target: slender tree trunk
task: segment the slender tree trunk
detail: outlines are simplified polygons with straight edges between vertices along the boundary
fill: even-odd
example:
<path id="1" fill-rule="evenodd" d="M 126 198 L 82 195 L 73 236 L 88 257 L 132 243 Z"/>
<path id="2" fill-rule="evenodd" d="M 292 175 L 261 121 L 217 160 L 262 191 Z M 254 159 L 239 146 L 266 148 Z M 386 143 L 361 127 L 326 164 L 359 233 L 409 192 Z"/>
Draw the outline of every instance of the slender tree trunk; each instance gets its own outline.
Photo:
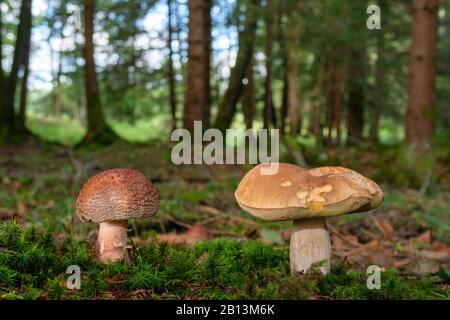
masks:
<path id="1" fill-rule="evenodd" d="M 435 87 L 436 73 L 436 68 L 438 13 L 439 0 L 415 0 L 413 5 L 412 40 L 410 53 L 409 96 L 408 104 L 405 121 L 406 127 L 406 142 L 411 152 L 417 155 L 427 155 L 432 150 L 436 109 L 436 91 Z"/>
<path id="2" fill-rule="evenodd" d="M 264 98 L 263 126 L 265 128 L 269 128 L 271 122 L 273 117 L 272 111 L 273 111 L 272 81 L 272 64 L 273 56 L 272 58 L 273 38 L 274 4 L 274 0 L 267 0 L 266 13 L 266 39 L 265 56 L 266 76 L 264 85 L 265 89 Z"/>
<path id="3" fill-rule="evenodd" d="M 342 105 L 342 85 L 340 69 L 339 62 L 336 67 L 336 70 L 334 80 L 334 92 L 335 96 L 334 99 L 335 117 L 336 139 L 336 145 L 339 146 L 341 145 L 341 135 Z"/>
<path id="4" fill-rule="evenodd" d="M 374 100 L 372 104 L 372 108 L 370 124 L 370 129 L 369 138 L 371 142 L 376 143 L 378 142 L 378 131 L 381 111 L 385 97 L 386 92 L 384 82 L 386 72 L 385 67 L 385 43 L 384 34 L 382 31 L 378 36 L 377 58 L 376 62 L 375 71 L 375 77 Z M 382 4 L 386 3 L 383 0 Z M 381 10 L 384 12 L 387 10 Z"/>
<path id="5" fill-rule="evenodd" d="M 287 68 L 285 67 L 283 71 L 283 81 L 282 98 L 280 112 L 280 133 L 282 136 L 286 133 L 288 108 L 288 91 Z M 287 56 L 286 58 L 286 53 L 284 53 L 283 58 L 283 65 L 286 66 Z"/>
<path id="6" fill-rule="evenodd" d="M 3 117 L 3 102 L 4 80 L 3 57 L 3 49 L 2 51 L 3 45 L 3 36 L 2 38 L 3 30 L 2 16 L 2 12 L 0 9 L 0 112 L 0 144 L 1 142 L 2 124 L 4 124 Z M 2 2 L 3 1 L 0 1 L 0 7 Z"/>
<path id="7" fill-rule="evenodd" d="M 347 145 L 354 145 L 359 143 L 363 140 L 364 117 L 365 96 L 364 83 L 365 78 L 364 73 L 365 49 L 355 49 L 351 49 L 350 56 L 352 62 L 348 69 L 348 90 L 347 113 Z"/>
<path id="8" fill-rule="evenodd" d="M 2 58 L 3 60 L 3 36 L 2 38 L 3 30 L 2 16 L 2 12 L 0 9 L 0 81 L 4 80 L 3 79 L 4 74 L 3 63 Z M 3 1 L 1 0 L 0 1 L 0 7 Z M 4 87 L 2 86 L 1 85 L 0 90 Z"/>
<path id="9" fill-rule="evenodd" d="M 61 79 L 62 68 L 61 57 L 61 52 L 59 52 L 58 57 L 58 68 L 56 76 L 55 97 L 55 114 L 58 118 L 59 117 L 61 116 L 63 107 L 62 106 L 62 100 Z"/>
<path id="10" fill-rule="evenodd" d="M 332 137 L 335 119 L 335 99 L 336 95 L 335 92 L 335 88 L 334 82 L 335 84 L 336 70 L 336 62 L 332 59 L 329 70 L 327 88 L 327 115 L 326 119 L 328 132 L 327 133 L 327 138 L 326 143 L 329 147 L 333 144 Z"/>
<path id="11" fill-rule="evenodd" d="M 172 34 L 173 36 L 172 15 L 172 0 L 167 0 L 168 12 L 168 43 L 167 43 L 169 50 L 169 62 L 168 71 L 169 93 L 169 101 L 171 110 L 172 120 L 172 130 L 175 130 L 177 126 L 177 122 L 176 113 L 177 109 L 176 90 L 176 86 L 174 70 L 173 61 Z"/>
<path id="12" fill-rule="evenodd" d="M 22 133 L 23 133 L 27 132 L 26 125 L 26 116 L 27 94 L 27 90 L 28 81 L 29 69 L 28 62 L 24 67 L 24 71 L 23 76 L 21 80 L 21 93 L 20 98 L 19 113 L 18 130 Z"/>
<path id="13" fill-rule="evenodd" d="M 246 18 L 244 24 L 244 30 L 239 33 L 239 47 L 235 65 L 231 70 L 230 78 L 228 87 L 224 95 L 223 101 L 220 105 L 217 117 L 214 126 L 224 132 L 231 124 L 236 110 L 236 106 L 243 90 L 243 85 L 242 81 L 246 73 L 253 54 L 254 46 L 254 41 L 257 24 L 257 10 L 255 10 L 259 4 L 259 0 L 251 0 L 250 4 L 247 8 L 246 13 Z"/>
<path id="14" fill-rule="evenodd" d="M 94 46 L 93 42 L 94 24 L 94 12 L 95 0 L 84 0 L 84 33 L 85 39 L 83 52 L 85 63 L 84 67 L 85 75 L 85 83 L 86 103 L 88 126 L 88 131 L 84 141 L 91 142 L 96 140 L 107 131 L 107 128 L 101 104 L 100 93 L 96 74 L 94 56 Z"/>
<path id="15" fill-rule="evenodd" d="M 255 108 L 255 99 L 254 95 L 255 95 L 254 81 L 253 58 L 250 64 L 249 64 L 246 76 L 247 82 L 244 89 L 242 100 L 242 104 L 245 121 L 247 129 L 253 128 L 253 124 Z"/>
<path id="16" fill-rule="evenodd" d="M 319 60 L 319 66 L 317 82 L 316 106 L 314 111 L 313 130 L 316 137 L 316 143 L 319 147 L 322 143 L 322 127 L 321 122 L 322 102 L 323 104 L 322 96 L 324 84 L 324 59 L 321 57 Z"/>
<path id="17" fill-rule="evenodd" d="M 386 66 L 385 68 L 386 61 L 385 36 L 384 32 L 379 32 L 377 40 L 377 58 L 375 68 L 375 81 L 374 94 L 373 101 L 371 105 L 370 127 L 369 136 L 369 140 L 374 144 L 378 143 L 378 132 L 380 119 L 384 102 L 385 97 L 386 99 L 386 88 L 384 84 L 385 77 L 386 73 Z M 389 12 L 389 6 L 387 0 L 380 0 L 380 8 L 383 13 L 383 19 L 387 20 L 387 16 Z"/>
<path id="18" fill-rule="evenodd" d="M 286 27 L 286 39 L 287 61 L 286 66 L 287 70 L 288 92 L 287 96 L 288 100 L 288 119 L 291 134 L 295 135 L 301 131 L 300 106 L 300 81 L 299 77 L 300 73 L 300 41 L 301 21 L 300 14 L 302 1 L 290 0 L 292 1 L 288 1 L 288 23 Z"/>
<path id="19" fill-rule="evenodd" d="M 6 90 L 3 97 L 2 104 L 2 113 L 3 115 L 1 119 L 5 128 L 11 133 L 16 133 L 17 129 L 16 122 L 16 118 L 14 109 L 14 105 L 17 85 L 20 66 L 23 64 L 25 53 L 26 41 L 30 38 L 32 21 L 31 4 L 32 6 L 31 0 L 22 0 L 20 12 L 20 17 L 12 65 L 6 85 Z"/>
<path id="20" fill-rule="evenodd" d="M 26 111 L 28 88 L 29 66 L 29 61 L 31 46 L 31 32 L 32 22 L 31 20 L 32 18 L 30 14 L 26 22 L 26 29 L 30 31 L 26 33 L 26 38 L 24 41 L 24 49 L 22 65 L 23 71 L 23 75 L 21 81 L 21 90 L 19 107 L 18 128 L 19 133 L 24 134 L 28 133 L 28 130 L 26 128 Z"/>
<path id="21" fill-rule="evenodd" d="M 203 121 L 203 128 L 209 127 L 210 119 L 210 97 L 211 93 L 210 82 L 210 65 L 211 43 L 211 20 L 210 16 L 211 4 L 211 0 L 188 0 L 189 10 L 189 29 L 188 40 L 189 44 L 188 55 L 187 78 L 187 87 L 184 114 L 184 127 L 192 132 L 194 121 L 199 120 Z"/>

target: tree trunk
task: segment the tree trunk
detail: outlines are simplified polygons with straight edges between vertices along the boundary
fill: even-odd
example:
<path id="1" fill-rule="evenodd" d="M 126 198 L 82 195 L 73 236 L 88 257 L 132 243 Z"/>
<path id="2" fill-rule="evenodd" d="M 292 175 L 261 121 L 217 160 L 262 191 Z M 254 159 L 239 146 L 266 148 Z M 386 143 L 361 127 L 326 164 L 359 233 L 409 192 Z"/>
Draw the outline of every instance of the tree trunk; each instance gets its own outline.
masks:
<path id="1" fill-rule="evenodd" d="M 107 128 L 101 104 L 100 93 L 95 70 L 94 51 L 93 37 L 94 29 L 94 10 L 95 0 L 84 0 L 84 33 L 85 39 L 83 52 L 85 63 L 84 67 L 85 75 L 85 83 L 86 103 L 88 126 L 88 131 L 84 141 L 91 142 L 99 139 L 107 130 Z"/>
<path id="2" fill-rule="evenodd" d="M 3 58 L 3 49 L 2 51 L 3 45 L 3 39 L 2 35 L 3 33 L 2 12 L 0 8 L 0 112 L 0 144 L 2 141 L 2 125 L 4 124 L 3 117 L 3 111 L 4 113 L 3 106 L 3 99 L 4 84 L 5 77 L 4 79 Z"/>
<path id="3" fill-rule="evenodd" d="M 26 42 L 30 38 L 32 22 L 31 6 L 32 6 L 31 0 L 22 0 L 20 12 L 20 17 L 15 45 L 13 60 L 10 73 L 6 83 L 6 89 L 2 101 L 2 113 L 3 115 L 1 119 L 3 125 L 9 133 L 17 133 L 16 118 L 14 108 L 14 106 L 19 70 L 24 61 Z"/>
<path id="4" fill-rule="evenodd" d="M 386 66 L 385 68 L 386 60 L 385 37 L 384 32 L 379 32 L 377 40 L 377 58 L 375 68 L 375 80 L 374 95 L 373 100 L 371 106 L 370 129 L 369 134 L 369 140 L 374 144 L 378 143 L 378 132 L 380 119 L 384 103 L 383 101 L 386 97 L 386 88 L 384 84 L 384 80 L 386 75 Z M 383 13 L 383 17 L 386 21 L 389 8 L 387 0 L 380 0 L 380 9 Z"/>
<path id="5" fill-rule="evenodd" d="M 359 49 L 353 48 L 350 53 L 351 63 L 348 70 L 348 90 L 347 113 L 347 145 L 354 145 L 359 143 L 363 140 L 364 117 L 365 96 L 364 83 L 365 79 L 364 75 L 365 49 Z"/>
<path id="6" fill-rule="evenodd" d="M 327 130 L 328 128 L 326 144 L 330 147 L 333 143 L 332 135 L 336 116 L 335 111 L 336 111 L 335 106 L 335 100 L 336 96 L 335 92 L 336 86 L 335 87 L 336 77 L 336 62 L 332 59 L 329 70 L 327 88 L 327 115 L 326 119 L 327 123 Z"/>
<path id="7" fill-rule="evenodd" d="M 292 1 L 288 1 L 288 23 L 286 27 L 286 39 L 287 61 L 286 66 L 287 70 L 288 92 L 287 96 L 288 100 L 288 117 L 290 132 L 293 136 L 300 132 L 301 128 L 300 109 L 300 81 L 299 77 L 300 73 L 300 39 L 301 21 L 300 14 L 302 1 Z"/>
<path id="8" fill-rule="evenodd" d="M 193 127 L 194 121 L 199 120 L 203 121 L 203 128 L 209 127 L 210 119 L 210 66 L 211 44 L 211 19 L 210 15 L 211 5 L 211 0 L 188 0 L 189 10 L 189 29 L 188 40 L 189 44 L 188 55 L 187 78 L 187 87 L 184 114 L 184 128 L 193 131 Z"/>
<path id="9" fill-rule="evenodd" d="M 314 112 L 313 128 L 313 132 L 316 137 L 316 145 L 321 146 L 322 144 L 322 126 L 321 122 L 322 102 L 322 96 L 324 84 L 324 60 L 322 56 L 319 60 L 319 66 L 317 82 L 316 97 L 316 106 Z"/>
<path id="10" fill-rule="evenodd" d="M 242 99 L 242 104 L 245 121 L 247 130 L 253 128 L 253 124 L 255 108 L 255 99 L 254 95 L 255 95 L 254 81 L 253 58 L 250 64 L 249 63 L 248 69 L 246 75 L 247 83 L 245 86 Z"/>
<path id="11" fill-rule="evenodd" d="M 243 90 L 243 85 L 242 81 L 245 76 L 247 70 L 253 54 L 255 36 L 257 24 L 257 7 L 259 4 L 259 0 L 251 0 L 246 11 L 246 17 L 243 31 L 239 33 L 239 47 L 235 65 L 231 70 L 229 84 L 224 96 L 222 103 L 220 105 L 217 117 L 214 126 L 224 132 L 231 124 L 236 110 L 236 106 Z"/>
<path id="12" fill-rule="evenodd" d="M 339 146 L 341 145 L 341 134 L 342 104 L 342 87 L 342 83 L 341 79 L 340 70 L 341 69 L 337 61 L 337 65 L 335 70 L 334 85 L 334 92 L 335 96 L 334 99 L 335 117 L 336 139 L 336 145 Z"/>
<path id="13" fill-rule="evenodd" d="M 385 99 L 386 89 L 385 91 L 384 81 L 386 72 L 385 67 L 385 43 L 384 34 L 382 31 L 378 36 L 377 58 L 376 62 L 375 71 L 375 80 L 374 97 L 373 101 L 371 105 L 372 109 L 370 123 L 370 127 L 369 138 L 371 142 L 376 144 L 378 141 L 378 134 L 379 122 L 381 114 L 381 110 L 383 105 L 383 99 Z"/>
<path id="14" fill-rule="evenodd" d="M 426 155 L 432 150 L 436 109 L 436 91 L 435 87 L 436 71 L 436 57 L 438 17 L 439 0 L 415 0 L 413 6 L 412 39 L 410 54 L 409 95 L 408 105 L 406 113 L 406 142 L 411 152 L 417 155 Z"/>
<path id="15" fill-rule="evenodd" d="M 288 91 L 287 68 L 285 67 L 283 71 L 283 83 L 282 98 L 280 116 L 281 120 L 280 121 L 280 134 L 283 135 L 286 133 L 286 124 L 288 109 Z M 284 54 L 284 64 L 286 67 L 286 54 Z"/>
<path id="16" fill-rule="evenodd" d="M 62 102 L 61 81 L 61 75 L 62 71 L 61 58 L 61 51 L 58 55 L 58 68 L 56 76 L 55 95 L 55 114 L 58 118 L 59 117 L 61 116 L 63 107 L 62 106 Z"/>
<path id="17" fill-rule="evenodd" d="M 4 101 L 1 98 L 1 96 L 3 88 L 4 73 L 3 64 L 3 49 L 2 51 L 3 45 L 3 36 L 2 38 L 3 30 L 2 16 L 2 12 L 0 9 L 0 101 Z M 1 5 L 1 0 L 0 3 Z"/>
<path id="18" fill-rule="evenodd" d="M 267 0 L 266 13 L 266 39 L 265 56 L 266 76 L 264 85 L 265 89 L 264 98 L 263 126 L 265 128 L 269 128 L 271 122 L 273 117 L 273 107 L 272 84 L 272 64 L 273 56 L 272 58 L 273 41 L 274 1 L 272 0 Z"/>
<path id="19" fill-rule="evenodd" d="M 172 0 L 167 0 L 168 12 L 168 43 L 167 43 L 169 50 L 168 72 L 169 92 L 169 100 L 172 118 L 172 130 L 175 130 L 177 127 L 177 122 L 176 113 L 177 107 L 176 90 L 175 73 L 174 75 L 173 58 L 172 37 L 173 33 L 172 18 Z"/>
<path id="20" fill-rule="evenodd" d="M 31 13 L 27 18 L 26 25 L 26 29 L 29 30 L 26 35 L 24 42 L 24 49 L 22 65 L 23 71 L 23 75 L 21 81 L 21 89 L 19 109 L 18 126 L 18 132 L 21 134 L 25 134 L 29 132 L 26 128 L 26 110 L 28 89 L 29 63 L 30 52 L 31 48 L 31 38 L 32 18 Z"/>

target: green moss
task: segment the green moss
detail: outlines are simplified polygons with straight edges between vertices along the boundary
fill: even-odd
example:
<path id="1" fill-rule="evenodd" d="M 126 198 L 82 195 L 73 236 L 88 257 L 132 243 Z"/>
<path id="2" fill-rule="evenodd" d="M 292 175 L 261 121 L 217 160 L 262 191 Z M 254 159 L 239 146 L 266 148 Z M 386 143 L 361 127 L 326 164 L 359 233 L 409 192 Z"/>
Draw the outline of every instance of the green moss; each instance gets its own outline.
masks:
<path id="1" fill-rule="evenodd" d="M 154 241 L 138 247 L 130 253 L 130 261 L 113 264 L 100 264 L 93 257 L 88 243 L 84 241 L 75 241 L 69 236 L 57 245 L 51 233 L 33 229 L 23 230 L 19 223 L 14 222 L 0 224 L 0 296 L 9 299 L 32 299 L 43 298 L 54 299 L 114 297 L 124 293 L 131 294 L 135 291 L 146 291 L 154 299 L 204 298 L 209 299 L 305 299 L 321 297 L 328 297 L 336 299 L 445 299 L 449 293 L 429 279 L 415 280 L 406 280 L 403 275 L 394 270 L 389 270 L 381 274 L 382 285 L 381 290 L 369 290 L 366 286 L 366 274 L 354 271 L 347 271 L 341 266 L 334 267 L 331 273 L 324 278 L 314 270 L 305 275 L 290 275 L 287 247 L 267 245 L 260 241 L 240 241 L 221 239 L 202 242 L 192 247 L 184 246 L 170 246 L 166 243 L 159 244 Z M 73 263 L 81 267 L 81 291 L 67 290 L 65 284 L 66 268 Z"/>

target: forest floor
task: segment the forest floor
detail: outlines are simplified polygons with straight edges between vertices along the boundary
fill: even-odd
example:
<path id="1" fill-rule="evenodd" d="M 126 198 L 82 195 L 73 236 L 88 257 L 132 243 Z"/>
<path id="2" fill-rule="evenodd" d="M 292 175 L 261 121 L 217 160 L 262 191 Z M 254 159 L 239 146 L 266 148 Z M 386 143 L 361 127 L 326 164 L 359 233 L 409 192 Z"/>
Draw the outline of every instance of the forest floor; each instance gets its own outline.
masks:
<path id="1" fill-rule="evenodd" d="M 395 187 L 386 169 L 388 158 L 382 158 L 377 150 L 358 149 L 328 150 L 326 160 L 319 154 L 306 150 L 305 155 L 313 167 L 323 164 L 345 165 L 379 181 L 386 198 L 381 207 L 369 213 L 354 214 L 329 219 L 333 252 L 331 273 L 324 278 L 314 272 L 307 275 L 291 275 L 289 269 L 289 243 L 291 224 L 287 222 L 276 223 L 262 222 L 243 212 L 236 204 L 234 192 L 241 178 L 251 166 L 227 165 L 201 166 L 176 166 L 171 163 L 171 144 L 160 142 L 138 145 L 118 142 L 108 146 L 92 146 L 74 149 L 51 144 L 37 143 L 3 147 L 0 156 L 0 298 L 9 299 L 180 299 L 450 299 L 449 281 L 450 273 L 450 183 L 446 165 L 438 166 L 439 179 L 418 190 Z M 95 261 L 93 250 L 98 224 L 82 223 L 73 215 L 76 197 L 83 183 L 96 172 L 115 167 L 130 167 L 141 171 L 150 178 L 161 195 L 161 205 L 157 215 L 149 219 L 130 221 L 131 229 L 129 236 L 133 244 L 129 263 L 101 265 Z M 74 264 L 81 267 L 81 290 L 66 289 L 67 267 Z M 377 264 L 382 270 L 380 290 L 366 288 L 367 266 Z M 287 157 L 283 161 L 293 161 Z"/>

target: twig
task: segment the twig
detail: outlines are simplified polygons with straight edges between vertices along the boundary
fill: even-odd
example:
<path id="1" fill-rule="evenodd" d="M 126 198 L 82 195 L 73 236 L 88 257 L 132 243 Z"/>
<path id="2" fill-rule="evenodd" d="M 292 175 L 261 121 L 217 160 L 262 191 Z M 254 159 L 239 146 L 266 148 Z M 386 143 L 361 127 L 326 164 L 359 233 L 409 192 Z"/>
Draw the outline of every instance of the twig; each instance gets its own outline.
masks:
<path id="1" fill-rule="evenodd" d="M 181 221 L 176 218 L 174 214 L 170 213 L 169 214 L 169 220 L 178 225 L 187 229 L 188 229 L 193 226 L 190 224 L 186 222 Z"/>

